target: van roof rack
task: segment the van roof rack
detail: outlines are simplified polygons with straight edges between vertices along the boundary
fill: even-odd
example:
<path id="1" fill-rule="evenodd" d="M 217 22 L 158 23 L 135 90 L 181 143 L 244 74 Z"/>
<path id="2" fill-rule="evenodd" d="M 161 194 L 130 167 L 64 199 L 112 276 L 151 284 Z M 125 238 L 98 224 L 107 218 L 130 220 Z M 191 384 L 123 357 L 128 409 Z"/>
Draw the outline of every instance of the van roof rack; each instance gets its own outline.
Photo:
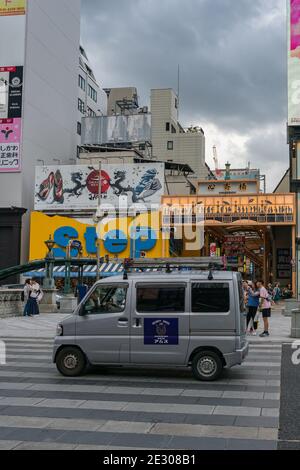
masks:
<path id="1" fill-rule="evenodd" d="M 180 270 L 186 268 L 190 268 L 202 270 L 209 270 L 209 275 L 208 279 L 212 281 L 213 277 L 212 270 L 219 270 L 225 267 L 225 261 L 223 257 L 193 257 L 191 258 L 161 258 L 125 259 L 123 264 L 124 268 L 124 279 L 127 279 L 129 270 L 134 269 L 138 269 L 142 270 L 151 268 L 153 269 L 157 268 L 162 270 L 165 269 L 166 273 L 171 273 L 172 269 L 176 269 Z"/>

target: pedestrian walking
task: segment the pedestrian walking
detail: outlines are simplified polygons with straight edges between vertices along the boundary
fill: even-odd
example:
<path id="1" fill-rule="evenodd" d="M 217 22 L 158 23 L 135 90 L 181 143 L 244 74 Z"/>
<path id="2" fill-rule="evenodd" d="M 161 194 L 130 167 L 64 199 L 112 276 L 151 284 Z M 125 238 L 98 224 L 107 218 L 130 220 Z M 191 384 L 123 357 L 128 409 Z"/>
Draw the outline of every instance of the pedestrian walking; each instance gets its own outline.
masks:
<path id="1" fill-rule="evenodd" d="M 28 313 L 28 301 L 31 290 L 31 279 L 27 279 L 25 282 L 25 284 L 23 289 L 22 298 L 23 302 L 25 302 L 23 313 L 23 315 L 24 317 L 29 316 Z"/>
<path id="2" fill-rule="evenodd" d="M 276 304 L 277 304 L 281 297 L 281 294 L 280 283 L 276 283 L 273 291 L 273 299 Z"/>
<path id="3" fill-rule="evenodd" d="M 248 333 L 254 336 L 256 336 L 257 332 L 257 328 L 258 322 L 256 321 L 257 311 L 259 306 L 260 296 L 260 292 L 255 283 L 251 282 L 250 282 L 248 286 L 248 299 L 247 306 L 248 310 L 247 315 L 247 329 Z M 248 331 L 249 325 L 251 325 L 249 330 Z"/>
<path id="4" fill-rule="evenodd" d="M 30 287 L 30 291 L 28 300 L 27 309 L 28 316 L 32 316 L 40 314 L 39 313 L 39 311 L 38 300 L 41 294 L 41 292 L 40 285 L 35 281 L 37 280 L 31 280 Z"/>
<path id="5" fill-rule="evenodd" d="M 263 333 L 260 334 L 260 337 L 268 337 L 269 335 L 269 320 L 271 316 L 271 307 L 272 297 L 264 286 L 264 285 L 263 281 L 258 281 L 257 286 L 259 290 L 260 296 L 260 300 L 259 309 L 262 313 L 263 321 L 264 325 L 264 329 Z"/>

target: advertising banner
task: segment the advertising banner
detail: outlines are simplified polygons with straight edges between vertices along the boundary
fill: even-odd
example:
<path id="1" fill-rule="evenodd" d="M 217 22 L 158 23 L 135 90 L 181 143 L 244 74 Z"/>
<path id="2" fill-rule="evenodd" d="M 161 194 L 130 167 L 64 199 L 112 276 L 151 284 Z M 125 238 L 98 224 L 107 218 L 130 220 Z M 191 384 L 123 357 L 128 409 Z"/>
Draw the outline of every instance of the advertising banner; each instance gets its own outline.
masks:
<path id="1" fill-rule="evenodd" d="M 22 124 L 21 119 L 0 119 L 0 173 L 14 172 L 18 172 L 21 168 L 20 159 L 21 137 L 22 131 Z"/>
<path id="2" fill-rule="evenodd" d="M 25 15 L 26 11 L 26 0 L 0 0 L 0 16 L 10 16 L 21 15 Z"/>
<path id="3" fill-rule="evenodd" d="M 288 78 L 288 124 L 291 126 L 300 126 L 300 0 L 288 0 Z"/>
<path id="4" fill-rule="evenodd" d="M 0 119 L 22 118 L 22 103 L 23 81 L 23 66 L 12 66 L 8 67 L 0 67 Z"/>
<path id="5" fill-rule="evenodd" d="M 103 116 L 95 118 L 84 118 L 82 121 L 82 145 L 99 145 L 134 142 L 144 142 L 151 141 L 151 114 L 138 114 L 128 116 L 124 115 L 114 116 Z"/>
<path id="6" fill-rule="evenodd" d="M 65 166 L 53 166 L 37 167 L 36 172 L 35 195 L 35 210 L 41 211 L 58 210 L 82 210 L 97 209 L 100 191 L 101 195 L 101 208 L 105 210 L 113 208 L 127 208 L 137 205 L 143 205 L 148 208 L 153 205 L 159 205 L 164 192 L 164 164 L 152 163 L 150 164 L 103 164 L 101 168 L 101 188 L 99 192 L 99 168 L 87 165 Z"/>

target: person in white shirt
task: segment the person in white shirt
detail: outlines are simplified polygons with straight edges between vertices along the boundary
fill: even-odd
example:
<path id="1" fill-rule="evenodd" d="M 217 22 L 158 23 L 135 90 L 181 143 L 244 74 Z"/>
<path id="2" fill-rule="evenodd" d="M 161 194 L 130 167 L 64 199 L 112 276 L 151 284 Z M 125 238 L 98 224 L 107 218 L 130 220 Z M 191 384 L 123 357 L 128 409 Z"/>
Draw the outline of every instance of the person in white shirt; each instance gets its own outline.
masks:
<path id="1" fill-rule="evenodd" d="M 29 296 L 27 306 L 27 312 L 28 316 L 32 316 L 40 314 L 39 313 L 38 298 L 40 294 L 41 290 L 40 291 L 40 286 L 35 280 L 31 280 Z"/>
<path id="2" fill-rule="evenodd" d="M 264 324 L 264 332 L 259 336 L 262 337 L 268 337 L 269 335 L 269 319 L 271 316 L 271 304 L 270 295 L 264 285 L 263 281 L 259 281 L 257 284 L 260 294 L 260 304 L 259 309 L 262 313 L 263 320 Z"/>

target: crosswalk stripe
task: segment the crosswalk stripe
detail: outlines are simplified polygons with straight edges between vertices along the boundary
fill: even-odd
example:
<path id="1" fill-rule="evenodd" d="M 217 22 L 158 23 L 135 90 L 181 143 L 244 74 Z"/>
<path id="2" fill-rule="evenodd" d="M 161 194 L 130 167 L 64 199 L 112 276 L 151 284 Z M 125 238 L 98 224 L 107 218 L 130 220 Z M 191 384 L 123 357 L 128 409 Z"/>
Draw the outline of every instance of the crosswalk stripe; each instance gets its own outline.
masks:
<path id="1" fill-rule="evenodd" d="M 221 379 L 213 383 L 216 386 L 221 386 L 231 384 L 231 383 L 241 385 L 255 386 L 260 387 L 277 386 L 281 385 L 279 380 L 265 379 L 245 379 L 237 378 L 233 376 L 229 379 Z M 16 373 L 20 372 L 20 369 L 26 369 L 30 368 L 35 369 L 39 368 L 50 371 L 55 369 L 54 363 L 40 368 L 40 364 L 34 363 L 26 363 L 10 362 L 2 368 L 10 370 L 12 368 L 17 369 Z M 129 375 L 125 377 L 115 376 L 110 375 L 108 376 L 93 376 L 93 380 L 101 381 L 105 381 L 109 379 L 110 381 L 131 382 L 133 377 Z M 178 377 L 178 379 L 172 378 L 159 378 L 159 382 L 172 385 L 173 383 L 177 383 L 182 380 L 184 384 L 195 384 L 195 379 L 187 379 L 184 377 Z M 138 377 L 137 381 L 141 382 L 145 382 L 149 383 L 157 380 L 149 376 L 147 377 Z M 202 382 L 201 385 L 204 386 L 209 386 L 209 383 Z M 75 378 L 78 380 L 84 380 L 83 376 Z M 159 373 L 159 368 L 155 370 Z"/>
<path id="2" fill-rule="evenodd" d="M 23 428 L 46 429 L 55 429 L 84 431 L 103 432 L 126 433 L 130 430 L 130 433 L 162 435 L 182 435 L 194 437 L 223 437 L 234 439 L 256 439 L 273 440 L 277 438 L 278 431 L 273 428 L 221 426 L 166 423 L 138 422 L 104 420 L 102 421 L 78 419 L 71 419 L 31 418 L 19 416 L 10 416 L 2 415 L 0 418 L 0 428 Z"/>
<path id="3" fill-rule="evenodd" d="M 155 402 L 155 403 L 116 401 L 84 400 L 36 398 L 4 397 L 0 397 L 0 406 L 25 406 L 57 408 L 69 408 L 95 410 L 104 410 L 131 411 L 147 413 L 164 413 L 202 415 L 230 415 L 260 417 L 265 411 L 265 416 L 270 416 L 279 417 L 279 412 L 277 408 L 250 407 L 242 406 L 229 406 L 197 405 L 170 403 L 163 403 Z"/>
<path id="4" fill-rule="evenodd" d="M 48 383 L 44 384 L 40 384 L 13 382 L 2 382 L 0 385 L 0 390 L 10 390 L 11 392 L 15 390 L 21 390 L 43 392 L 58 392 L 87 393 L 90 397 L 94 394 L 128 395 L 151 396 L 166 396 L 176 398 L 188 397 L 207 398 L 219 398 L 236 399 L 261 400 L 263 405 L 264 396 L 265 392 L 229 391 L 216 391 L 211 389 L 205 390 L 201 390 L 169 389 L 164 389 L 156 387 L 151 388 L 135 387 L 115 387 L 104 385 L 105 386 L 72 385 L 71 389 L 69 385 L 54 384 Z"/>

